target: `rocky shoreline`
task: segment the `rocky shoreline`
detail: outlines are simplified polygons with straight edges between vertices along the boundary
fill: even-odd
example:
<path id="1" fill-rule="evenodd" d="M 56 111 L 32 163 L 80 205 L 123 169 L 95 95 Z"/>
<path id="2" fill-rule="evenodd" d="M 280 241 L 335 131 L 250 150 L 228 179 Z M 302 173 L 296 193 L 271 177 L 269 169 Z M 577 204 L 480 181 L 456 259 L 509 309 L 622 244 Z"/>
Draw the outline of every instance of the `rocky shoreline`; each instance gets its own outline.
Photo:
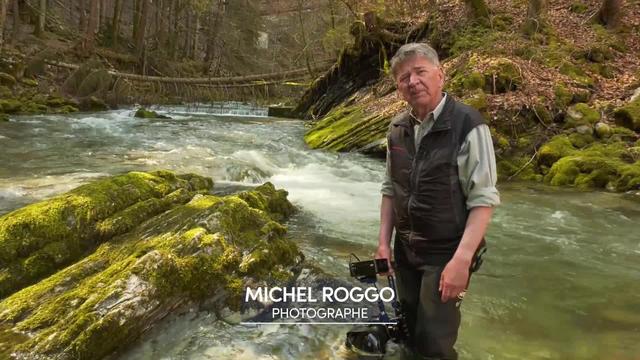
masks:
<path id="1" fill-rule="evenodd" d="M 285 237 L 286 228 L 281 224 L 295 209 L 286 199 L 287 193 L 267 183 L 252 190 L 220 197 L 209 194 L 214 184 L 211 179 L 191 174 L 177 175 L 167 170 L 147 173 L 133 172 L 93 182 L 51 199 L 30 205 L 0 217 L 0 245 L 2 296 L 0 303 L 0 336 L 4 341 L 3 355 L 18 358 L 91 359 L 102 358 L 129 345 L 161 319 L 177 309 L 204 302 L 214 309 L 239 311 L 243 289 L 246 282 L 266 284 L 287 281 L 295 275 L 292 269 L 304 259 L 296 244 Z"/>

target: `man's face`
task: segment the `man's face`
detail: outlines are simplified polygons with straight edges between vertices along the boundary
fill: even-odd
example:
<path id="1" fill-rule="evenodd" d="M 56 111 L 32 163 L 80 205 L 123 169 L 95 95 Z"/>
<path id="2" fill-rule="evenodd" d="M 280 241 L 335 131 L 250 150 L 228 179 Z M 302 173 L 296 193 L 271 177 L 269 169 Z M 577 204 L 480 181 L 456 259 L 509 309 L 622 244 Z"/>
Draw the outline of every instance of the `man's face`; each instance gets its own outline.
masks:
<path id="1" fill-rule="evenodd" d="M 411 107 L 420 113 L 433 111 L 441 99 L 441 95 L 444 83 L 444 75 L 440 67 L 434 65 L 422 56 L 412 56 L 399 64 L 396 74 L 396 85 L 401 98 L 409 103 Z"/>

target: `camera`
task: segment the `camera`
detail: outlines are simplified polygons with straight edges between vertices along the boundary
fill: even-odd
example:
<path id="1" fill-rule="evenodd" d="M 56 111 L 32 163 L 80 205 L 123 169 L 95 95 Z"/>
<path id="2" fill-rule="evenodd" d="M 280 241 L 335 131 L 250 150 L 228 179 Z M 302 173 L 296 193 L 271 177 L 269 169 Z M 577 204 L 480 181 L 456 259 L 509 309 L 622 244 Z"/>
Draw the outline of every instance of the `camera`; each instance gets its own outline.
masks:
<path id="1" fill-rule="evenodd" d="M 360 355 L 371 356 L 383 356 L 386 352 L 386 345 L 389 340 L 399 343 L 408 339 L 409 332 L 405 317 L 402 311 L 401 306 L 397 299 L 397 292 L 395 284 L 395 278 L 391 275 L 387 275 L 388 285 L 394 290 L 394 298 L 391 303 L 395 314 L 395 318 L 390 318 L 386 311 L 384 302 L 379 298 L 377 303 L 379 309 L 378 320 L 380 324 L 357 325 L 348 332 L 346 337 L 345 344 L 348 349 Z M 354 254 L 350 255 L 358 261 L 354 262 L 350 260 L 349 267 L 351 276 L 364 283 L 372 284 L 377 288 L 377 274 L 389 272 L 388 259 L 377 259 L 364 261 L 360 261 Z"/>
<path id="2" fill-rule="evenodd" d="M 364 261 L 350 262 L 349 267 L 351 276 L 359 280 L 375 279 L 377 274 L 384 273 L 388 272 L 389 270 L 387 259 L 375 259 Z"/>

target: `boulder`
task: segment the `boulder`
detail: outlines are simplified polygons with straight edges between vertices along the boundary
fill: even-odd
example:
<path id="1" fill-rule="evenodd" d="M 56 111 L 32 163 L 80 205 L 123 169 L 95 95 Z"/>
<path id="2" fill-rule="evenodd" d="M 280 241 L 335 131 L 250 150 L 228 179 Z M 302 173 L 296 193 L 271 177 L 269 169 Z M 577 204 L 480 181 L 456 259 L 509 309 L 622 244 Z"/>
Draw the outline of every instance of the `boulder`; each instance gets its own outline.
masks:
<path id="1" fill-rule="evenodd" d="M 640 132 L 640 98 L 636 98 L 636 99 L 623 106 L 619 108 L 614 111 L 614 116 L 616 125 L 622 126 L 631 130 L 638 132 Z"/>
<path id="2" fill-rule="evenodd" d="M 13 355 L 20 358 L 101 359 L 130 344 L 157 321 L 178 308 L 190 306 L 204 301 L 216 311 L 225 309 L 238 310 L 246 282 L 283 281 L 293 278 L 291 267 L 303 261 L 296 244 L 285 237 L 286 230 L 279 222 L 292 213 L 293 207 L 286 199 L 287 193 L 268 183 L 249 191 L 222 197 L 207 194 L 212 180 L 194 175 L 176 175 L 167 171 L 153 173 L 131 173 L 86 185 L 67 194 L 16 211 L 0 218 L 0 222 L 23 223 L 2 228 L 19 234 L 21 242 L 5 239 L 13 245 L 1 248 L 4 263 L 11 262 L 10 257 L 56 249 L 62 254 L 79 243 L 97 242 L 90 250 L 79 252 L 71 265 L 57 267 L 54 273 L 43 280 L 12 294 L 0 302 L 0 326 L 6 329 L 5 344 Z M 98 191 L 89 191 L 93 185 Z"/>
<path id="3" fill-rule="evenodd" d="M 12 75 L 2 72 L 0 72 L 0 85 L 11 87 L 15 86 L 16 82 L 16 80 Z"/>
<path id="4" fill-rule="evenodd" d="M 612 135 L 612 131 L 610 126 L 605 123 L 601 122 L 599 122 L 595 124 L 595 132 L 597 136 L 601 139 L 605 139 L 611 136 Z"/>
<path id="5" fill-rule="evenodd" d="M 139 108 L 136 112 L 134 116 L 134 117 L 141 118 L 145 118 L 150 119 L 148 118 L 167 119 L 171 119 L 171 117 L 164 115 L 156 113 L 158 112 L 147 110 L 144 108 Z"/>

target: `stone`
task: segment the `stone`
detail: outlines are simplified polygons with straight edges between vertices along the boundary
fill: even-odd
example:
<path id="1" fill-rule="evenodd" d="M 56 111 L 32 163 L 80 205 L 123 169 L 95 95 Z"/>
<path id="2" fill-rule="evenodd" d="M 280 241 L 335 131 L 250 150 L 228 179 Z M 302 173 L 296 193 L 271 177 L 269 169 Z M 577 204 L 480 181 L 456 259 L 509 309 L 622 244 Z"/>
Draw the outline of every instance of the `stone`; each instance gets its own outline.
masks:
<path id="1" fill-rule="evenodd" d="M 0 85 L 11 87 L 15 86 L 16 82 L 16 80 L 12 75 L 2 72 L 0 72 Z"/>
<path id="2" fill-rule="evenodd" d="M 611 127 L 605 123 L 601 122 L 599 122 L 595 124 L 595 132 L 598 137 L 602 139 L 604 139 L 610 137 L 612 133 Z"/>
<path id="3" fill-rule="evenodd" d="M 144 108 L 139 108 L 136 112 L 134 116 L 134 117 L 141 118 L 152 119 L 150 118 L 165 119 L 171 119 L 171 117 L 164 115 L 156 113 L 158 112 L 147 110 Z"/>
<path id="4" fill-rule="evenodd" d="M 216 313 L 225 309 L 239 311 L 245 284 L 269 281 L 284 284 L 293 279 L 292 267 L 302 263 L 303 257 L 296 244 L 286 236 L 286 228 L 279 223 L 295 211 L 286 198 L 287 193 L 267 183 L 248 191 L 222 197 L 210 195 L 212 180 L 191 174 L 179 175 L 169 171 L 158 171 L 151 173 L 134 172 L 89 183 L 68 193 L 15 211 L 0 217 L 0 259 L 2 267 L 25 264 L 26 275 L 33 269 L 45 269 L 50 275 L 28 287 L 5 289 L 5 297 L 0 303 L 0 326 L 13 332 L 30 335 L 6 337 L 2 348 L 19 358 L 100 359 L 108 356 L 132 343 L 151 326 L 172 311 L 210 301 L 208 305 Z M 3 280 L 13 277 L 14 284 L 24 278 L 9 270 Z M 79 245 L 90 246 L 91 251 L 74 251 Z"/>
<path id="5" fill-rule="evenodd" d="M 625 127 L 626 128 L 640 133 L 640 98 L 636 98 L 636 99 L 619 108 L 614 111 L 614 116 L 616 125 Z"/>

